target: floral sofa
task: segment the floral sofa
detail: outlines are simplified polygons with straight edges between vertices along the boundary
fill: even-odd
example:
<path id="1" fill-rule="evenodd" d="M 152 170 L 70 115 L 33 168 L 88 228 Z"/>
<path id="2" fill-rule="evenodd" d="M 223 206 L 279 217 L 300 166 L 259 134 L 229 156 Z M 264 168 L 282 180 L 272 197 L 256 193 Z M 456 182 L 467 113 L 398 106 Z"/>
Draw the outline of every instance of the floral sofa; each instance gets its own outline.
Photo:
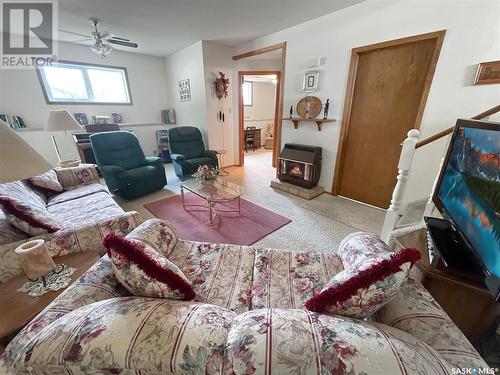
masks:
<path id="1" fill-rule="evenodd" d="M 114 276 L 110 258 L 106 254 L 85 274 L 68 288 L 15 337 L 3 353 L 0 370 L 13 374 L 358 374 L 451 374 L 454 367 L 486 367 L 486 363 L 424 288 L 416 280 L 409 279 L 395 298 L 387 304 L 369 321 L 311 312 L 303 308 L 305 300 L 320 290 L 326 281 L 343 269 L 343 258 L 348 268 L 357 254 L 343 252 L 343 245 L 338 249 L 341 255 L 304 251 L 298 252 L 231 245 L 219 245 L 179 240 L 164 221 L 148 220 L 132 231 L 127 237 L 145 243 L 164 255 L 181 269 L 196 291 L 197 300 L 189 301 L 131 296 Z"/>
<path id="2" fill-rule="evenodd" d="M 45 240 L 49 251 L 52 256 L 58 256 L 86 249 L 98 251 L 104 253 L 101 247 L 101 239 L 107 232 L 116 231 L 125 235 L 139 224 L 140 218 L 138 212 L 131 212 L 125 213 L 115 202 L 106 188 L 100 184 L 96 166 L 88 163 L 77 167 L 56 170 L 57 178 L 63 190 L 56 194 L 45 195 L 36 190 L 26 181 L 17 181 L 0 185 L 0 196 L 14 195 L 29 206 L 37 206 L 56 219 L 62 225 L 61 229 L 53 233 L 47 233 L 36 236 L 30 236 L 10 224 L 2 210 L 0 210 L 0 256 L 2 260 L 0 267 L 0 284 L 23 272 L 13 250 L 26 241 L 40 238 Z"/>

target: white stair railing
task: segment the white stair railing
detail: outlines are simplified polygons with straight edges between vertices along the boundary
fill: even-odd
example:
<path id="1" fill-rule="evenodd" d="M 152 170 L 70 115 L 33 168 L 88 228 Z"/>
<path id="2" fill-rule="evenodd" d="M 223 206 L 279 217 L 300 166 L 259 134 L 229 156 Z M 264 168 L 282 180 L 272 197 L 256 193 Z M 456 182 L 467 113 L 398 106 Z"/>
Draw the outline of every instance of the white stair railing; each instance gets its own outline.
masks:
<path id="1" fill-rule="evenodd" d="M 421 147 L 447 136 L 453 132 L 454 127 L 450 127 L 419 142 L 420 132 L 415 129 L 410 130 L 407 137 L 403 143 L 402 149 L 398 165 L 398 171 L 397 182 L 392 197 L 390 206 L 386 213 L 381 235 L 382 240 L 388 242 L 391 233 L 395 228 L 396 223 L 398 219 L 402 199 L 409 174 L 411 169 L 415 151 Z M 430 216 L 435 208 L 432 200 L 433 194 L 438 182 L 439 173 L 435 181 L 424 212 L 424 216 Z M 487 118 L 492 115 L 500 112 L 500 104 L 472 117 L 472 119 L 479 120 Z M 440 171 L 444 162 L 444 157 L 441 161 Z"/>
<path id="2" fill-rule="evenodd" d="M 440 174 L 438 173 L 435 180 L 425 208 L 422 220 L 423 221 L 425 216 L 431 216 L 434 210 L 435 206 L 433 202 L 433 200 L 434 192 L 437 186 L 439 180 Z M 440 163 L 439 170 L 440 172 L 442 168 L 444 163 L 445 158 L 443 156 Z"/>
<path id="3" fill-rule="evenodd" d="M 381 234 L 381 239 L 386 242 L 388 242 L 390 234 L 394 229 L 398 218 L 402 200 L 409 174 L 412 167 L 416 145 L 420 137 L 420 131 L 413 129 L 407 133 L 407 137 L 402 144 L 402 149 L 398 165 L 398 171 L 397 182 L 392 195 L 391 203 L 386 213 Z"/>

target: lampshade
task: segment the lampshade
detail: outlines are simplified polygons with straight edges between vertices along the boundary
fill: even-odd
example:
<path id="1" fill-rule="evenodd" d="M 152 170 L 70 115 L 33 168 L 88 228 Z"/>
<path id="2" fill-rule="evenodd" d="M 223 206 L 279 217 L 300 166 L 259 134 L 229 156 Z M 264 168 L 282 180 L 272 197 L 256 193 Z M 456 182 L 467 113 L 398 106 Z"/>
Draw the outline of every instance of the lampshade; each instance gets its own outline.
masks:
<path id="1" fill-rule="evenodd" d="M 49 112 L 48 120 L 47 118 L 44 130 L 50 132 L 82 130 L 82 128 L 72 115 L 66 110 L 53 110 Z"/>
<path id="2" fill-rule="evenodd" d="M 52 168 L 52 165 L 37 152 L 4 122 L 0 120 L 0 183 L 9 182 L 39 175 L 48 171 Z"/>

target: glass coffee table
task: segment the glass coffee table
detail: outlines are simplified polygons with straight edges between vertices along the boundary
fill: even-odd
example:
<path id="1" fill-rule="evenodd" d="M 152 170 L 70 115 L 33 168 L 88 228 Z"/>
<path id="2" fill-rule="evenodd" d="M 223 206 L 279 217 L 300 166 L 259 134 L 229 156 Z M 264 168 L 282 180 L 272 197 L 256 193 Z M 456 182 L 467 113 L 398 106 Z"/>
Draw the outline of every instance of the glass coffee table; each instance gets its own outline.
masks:
<path id="1" fill-rule="evenodd" d="M 241 214 L 240 198 L 244 191 L 242 187 L 222 179 L 217 179 L 212 186 L 202 186 L 201 182 L 196 179 L 181 182 L 181 195 L 183 208 L 192 207 L 203 207 L 208 210 L 209 220 L 209 224 L 211 228 L 214 228 L 214 220 L 218 213 L 223 212 L 228 213 L 226 212 Z M 194 204 L 188 204 L 185 202 L 184 189 L 192 193 L 206 201 L 206 205 Z M 236 209 L 231 209 L 225 208 L 223 209 L 214 207 L 217 204 L 222 204 L 227 203 L 236 201 Z"/>

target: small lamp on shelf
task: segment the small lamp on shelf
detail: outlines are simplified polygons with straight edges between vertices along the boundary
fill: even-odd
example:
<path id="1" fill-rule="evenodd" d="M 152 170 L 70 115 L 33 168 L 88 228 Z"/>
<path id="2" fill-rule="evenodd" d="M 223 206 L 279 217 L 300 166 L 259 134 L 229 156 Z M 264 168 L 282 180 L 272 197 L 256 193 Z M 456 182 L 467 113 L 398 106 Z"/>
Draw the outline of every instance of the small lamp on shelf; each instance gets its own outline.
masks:
<path id="1" fill-rule="evenodd" d="M 73 116 L 66 110 L 53 110 L 49 112 L 49 115 L 45 125 L 44 130 L 51 133 L 52 140 L 59 162 L 62 162 L 60 152 L 56 142 L 55 135 L 54 133 L 58 133 L 64 131 L 66 135 L 68 131 L 73 131 L 82 130 L 82 128 Z"/>

